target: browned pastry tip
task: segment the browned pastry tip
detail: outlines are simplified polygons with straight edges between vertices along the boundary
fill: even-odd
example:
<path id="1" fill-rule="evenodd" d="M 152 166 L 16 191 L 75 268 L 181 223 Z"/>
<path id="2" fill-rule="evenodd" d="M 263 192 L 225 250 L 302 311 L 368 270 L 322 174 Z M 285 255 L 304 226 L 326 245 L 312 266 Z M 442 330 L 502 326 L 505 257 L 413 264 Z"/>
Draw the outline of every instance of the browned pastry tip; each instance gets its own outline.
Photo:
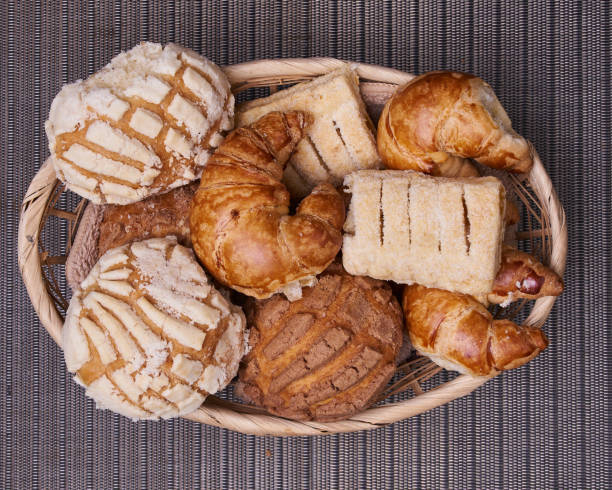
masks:
<path id="1" fill-rule="evenodd" d="M 190 219 L 192 241 L 195 251 L 210 273 L 224 284 L 245 294 L 259 298 L 266 298 L 277 292 L 306 283 L 328 266 L 337 254 L 342 244 L 341 228 L 344 221 L 344 203 L 339 193 L 329 184 L 320 184 L 300 204 L 294 216 L 289 216 L 290 196 L 281 180 L 286 162 L 309 123 L 309 116 L 301 111 L 268 113 L 253 124 L 231 132 L 210 159 L 203 173 L 200 186 L 194 198 Z"/>
<path id="2" fill-rule="evenodd" d="M 559 296 L 563 290 L 563 281 L 553 270 L 545 266 L 533 256 L 509 246 L 505 245 L 502 251 L 502 262 L 494 282 L 492 293 L 488 295 L 488 301 L 495 304 L 513 301 L 520 298 L 535 299 L 545 296 Z"/>
<path id="3" fill-rule="evenodd" d="M 350 276 L 335 263 L 319 277 L 318 285 L 304 289 L 303 298 L 291 303 L 280 294 L 265 300 L 250 300 L 246 307 L 247 321 L 251 328 L 250 339 L 251 351 L 244 359 L 237 388 L 239 396 L 279 416 L 301 420 L 331 421 L 347 418 L 368 407 L 393 374 L 402 341 L 402 320 L 401 309 L 390 288 L 385 282 L 363 277 Z"/>
<path id="4" fill-rule="evenodd" d="M 427 73 L 414 79 L 399 89 L 387 103 L 379 120 L 378 127 L 377 145 L 383 162 L 388 168 L 414 170 L 437 174 L 441 172 L 438 168 L 453 157 L 473 158 L 484 165 L 517 173 L 530 171 L 533 161 L 528 142 L 512 129 L 511 122 L 490 86 L 482 80 L 472 75 L 456 72 L 440 71 Z"/>
<path id="5" fill-rule="evenodd" d="M 526 363 L 547 347 L 549 341 L 539 328 L 518 325 L 508 320 L 493 320 L 491 313 L 472 296 L 412 284 L 404 289 L 403 304 L 406 325 L 413 345 L 420 353 L 429 357 L 436 363 L 445 368 L 476 376 L 493 376 L 504 370 L 515 368 Z"/>

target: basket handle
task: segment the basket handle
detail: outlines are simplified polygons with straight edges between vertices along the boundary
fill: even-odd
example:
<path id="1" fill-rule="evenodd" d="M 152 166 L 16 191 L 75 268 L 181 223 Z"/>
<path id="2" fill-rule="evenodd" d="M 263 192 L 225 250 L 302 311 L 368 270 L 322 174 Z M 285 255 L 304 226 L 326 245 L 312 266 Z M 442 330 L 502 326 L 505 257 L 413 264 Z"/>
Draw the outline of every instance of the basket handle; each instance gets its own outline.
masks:
<path id="1" fill-rule="evenodd" d="M 325 74 L 348 63 L 353 66 L 362 81 L 373 81 L 401 85 L 412 80 L 416 76 L 399 70 L 370 64 L 339 60 L 334 58 L 319 57 L 304 59 L 297 58 L 256 60 L 229 66 L 222 67 L 232 86 L 234 93 L 248 87 L 241 87 L 248 81 L 248 86 L 257 86 L 257 81 L 266 80 L 266 85 L 270 85 L 270 79 L 278 78 L 279 83 L 286 81 L 293 81 L 301 79 L 308 79 Z M 279 73 L 284 74 L 279 77 Z"/>

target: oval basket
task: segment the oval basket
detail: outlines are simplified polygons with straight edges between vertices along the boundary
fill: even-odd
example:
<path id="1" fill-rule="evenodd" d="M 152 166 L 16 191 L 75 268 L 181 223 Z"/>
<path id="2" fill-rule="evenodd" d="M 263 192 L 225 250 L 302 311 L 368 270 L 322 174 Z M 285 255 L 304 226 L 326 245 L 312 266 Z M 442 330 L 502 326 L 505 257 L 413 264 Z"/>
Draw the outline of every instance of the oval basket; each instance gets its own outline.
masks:
<path id="1" fill-rule="evenodd" d="M 381 404 L 343 421 L 328 423 L 293 421 L 270 415 L 257 408 L 209 396 L 199 409 L 185 418 L 249 434 L 264 435 L 317 435 L 377 428 L 421 413 L 468 394 L 488 380 L 462 375 L 425 391 L 422 384 L 441 369 L 426 358 L 416 357 L 398 367 L 399 379 L 387 387 L 381 395 L 380 401 L 400 391 L 411 390 L 413 396 L 401 402 Z M 31 183 L 22 205 L 18 242 L 19 266 L 31 300 L 41 322 L 56 342 L 61 345 L 62 314 L 68 302 L 56 278 L 58 267 L 62 268 L 87 201 L 82 199 L 72 211 L 56 208 L 64 188 L 56 178 L 52 165 L 46 161 Z M 510 194 L 524 205 L 523 231 L 515 232 L 516 240 L 524 242 L 527 249 L 562 276 L 565 268 L 567 245 L 567 234 L 564 212 L 550 179 L 534 149 L 535 165 L 527 177 L 507 176 L 503 179 Z M 329 58 L 262 60 L 224 67 L 235 94 L 253 87 L 268 87 L 273 93 L 281 86 L 311 79 L 339 67 L 344 62 Z M 374 118 L 397 85 L 408 82 L 414 76 L 400 71 L 373 65 L 353 63 L 361 79 L 361 91 Z M 498 315 L 513 316 L 528 304 L 532 307 L 524 323 L 541 327 L 551 310 L 556 298 L 545 297 L 532 302 L 519 301 L 511 308 L 496 311 Z M 52 255 L 46 250 L 40 235 L 50 216 L 68 221 L 68 242 L 61 244 L 56 236 L 53 248 L 63 250 L 64 254 Z M 437 384 L 432 380 L 427 385 Z"/>

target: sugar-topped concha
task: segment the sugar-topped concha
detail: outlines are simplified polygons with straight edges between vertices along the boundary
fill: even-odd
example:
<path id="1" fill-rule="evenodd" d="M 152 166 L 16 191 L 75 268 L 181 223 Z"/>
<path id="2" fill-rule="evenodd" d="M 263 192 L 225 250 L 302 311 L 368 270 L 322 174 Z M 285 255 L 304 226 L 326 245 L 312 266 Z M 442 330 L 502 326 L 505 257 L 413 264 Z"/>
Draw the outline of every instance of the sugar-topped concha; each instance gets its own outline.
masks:
<path id="1" fill-rule="evenodd" d="M 71 299 L 62 334 L 63 349 L 68 370 L 77 374 L 74 379 L 86 388 L 86 394 L 97 401 L 97 407 L 108 409 L 134 419 L 155 419 L 187 414 L 198 408 L 207 396 L 224 388 L 237 373 L 239 363 L 247 349 L 244 314 L 240 308 L 230 303 L 209 283 L 203 270 L 197 263 L 191 250 L 179 245 L 173 236 L 137 242 L 112 249 L 102 256 Z"/>
<path id="2" fill-rule="evenodd" d="M 49 117 L 45 127 L 57 176 L 74 192 L 96 203 L 127 204 L 187 183 L 198 178 L 210 154 L 218 145 L 227 131 L 233 128 L 234 100 L 228 80 L 218 66 L 193 51 L 174 44 L 163 45 L 145 42 L 113 58 L 110 63 L 87 79 L 64 86 L 52 102 Z"/>

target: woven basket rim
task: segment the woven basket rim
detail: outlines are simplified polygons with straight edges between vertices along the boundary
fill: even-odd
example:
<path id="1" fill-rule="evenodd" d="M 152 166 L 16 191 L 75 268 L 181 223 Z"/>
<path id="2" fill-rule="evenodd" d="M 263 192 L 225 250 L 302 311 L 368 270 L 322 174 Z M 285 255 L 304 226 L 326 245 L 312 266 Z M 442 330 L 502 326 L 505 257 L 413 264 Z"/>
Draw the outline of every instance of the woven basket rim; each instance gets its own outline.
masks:
<path id="1" fill-rule="evenodd" d="M 266 414 L 238 412 L 210 396 L 200 408 L 184 418 L 248 434 L 289 436 L 294 435 L 321 435 L 377 428 L 424 412 L 470 393 L 490 379 L 461 375 L 456 378 L 424 393 L 404 401 L 371 408 L 346 420 L 328 423 L 290 420 Z M 63 322 L 44 283 L 38 244 L 46 209 L 56 185 L 56 175 L 48 159 L 34 177 L 23 200 L 18 238 L 18 261 L 20 270 L 29 295 L 42 324 L 61 348 L 61 331 Z M 341 66 L 346 62 L 332 58 L 287 58 L 258 60 L 222 67 L 231 83 L 234 93 L 255 86 L 277 85 L 305 80 L 321 75 Z M 552 183 L 533 147 L 534 167 L 526 179 L 539 200 L 543 212 L 547 212 L 551 246 L 549 266 L 562 277 L 565 269 L 567 250 L 567 232 L 565 214 Z M 395 69 L 363 63 L 349 62 L 363 81 L 403 85 L 415 76 Z M 536 300 L 525 324 L 541 326 L 550 313 L 556 298 L 545 297 Z"/>

